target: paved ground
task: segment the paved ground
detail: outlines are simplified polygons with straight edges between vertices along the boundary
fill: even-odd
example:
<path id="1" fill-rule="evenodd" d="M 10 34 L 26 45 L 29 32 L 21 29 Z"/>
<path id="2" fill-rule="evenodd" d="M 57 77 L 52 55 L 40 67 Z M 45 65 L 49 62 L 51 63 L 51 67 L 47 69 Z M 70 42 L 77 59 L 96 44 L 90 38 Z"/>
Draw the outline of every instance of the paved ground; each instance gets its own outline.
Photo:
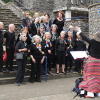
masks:
<path id="1" fill-rule="evenodd" d="M 29 83 L 24 84 L 26 85 L 19 86 L 19 87 L 14 84 L 4 85 L 0 85 L 0 100 L 73 100 L 73 98 L 74 94 L 71 91 L 71 90 L 73 86 L 73 82 L 74 82 L 76 78 L 66 78 L 66 79 L 50 80 L 48 82 L 36 83 L 33 84 Z M 82 98 L 76 97 L 78 98 L 74 99 L 75 100 L 85 100 Z M 100 98 L 95 98 L 97 99 L 84 99 L 87 100 L 100 100 Z"/>

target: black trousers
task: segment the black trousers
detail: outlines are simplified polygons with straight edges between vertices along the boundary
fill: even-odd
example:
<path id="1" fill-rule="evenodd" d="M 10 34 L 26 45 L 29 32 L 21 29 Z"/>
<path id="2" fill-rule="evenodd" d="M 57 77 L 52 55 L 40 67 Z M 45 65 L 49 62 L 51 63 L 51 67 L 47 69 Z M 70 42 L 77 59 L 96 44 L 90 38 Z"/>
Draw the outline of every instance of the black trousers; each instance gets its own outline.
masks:
<path id="1" fill-rule="evenodd" d="M 3 66 L 3 49 L 0 49 L 0 72 L 2 70 Z"/>
<path id="2" fill-rule="evenodd" d="M 7 56 L 6 67 L 7 69 L 12 70 L 13 68 L 13 63 L 14 55 L 14 51 L 13 47 L 11 51 L 11 49 L 7 49 Z"/>
<path id="3" fill-rule="evenodd" d="M 72 68 L 74 59 L 72 58 L 71 54 L 68 54 L 68 56 L 66 56 L 66 64 L 65 62 L 66 67 L 65 70 L 68 71 L 66 70 L 70 71 L 72 70 Z M 69 70 L 68 68 L 69 66 Z"/>
<path id="4" fill-rule="evenodd" d="M 75 61 L 75 66 L 74 71 L 78 72 L 82 72 L 81 71 L 83 64 L 84 59 L 78 59 L 76 60 Z"/>
<path id="5" fill-rule="evenodd" d="M 40 79 L 41 71 L 41 66 L 42 66 L 40 62 L 39 61 L 35 63 L 32 62 L 31 65 L 31 70 L 30 79 L 28 79 L 32 82 L 42 80 Z"/>
<path id="6" fill-rule="evenodd" d="M 25 68 L 26 64 L 26 59 L 22 59 L 24 60 L 17 60 L 16 62 L 18 67 L 16 77 L 16 83 L 22 83 L 24 79 Z"/>

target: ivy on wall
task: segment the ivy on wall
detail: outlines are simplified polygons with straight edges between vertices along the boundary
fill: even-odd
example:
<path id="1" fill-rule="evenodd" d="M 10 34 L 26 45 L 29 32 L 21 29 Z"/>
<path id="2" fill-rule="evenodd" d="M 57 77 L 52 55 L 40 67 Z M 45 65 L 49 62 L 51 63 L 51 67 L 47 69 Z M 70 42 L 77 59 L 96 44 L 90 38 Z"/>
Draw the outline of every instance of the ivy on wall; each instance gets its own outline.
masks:
<path id="1" fill-rule="evenodd" d="M 1 0 L 4 1 L 6 3 L 14 1 L 12 0 Z"/>

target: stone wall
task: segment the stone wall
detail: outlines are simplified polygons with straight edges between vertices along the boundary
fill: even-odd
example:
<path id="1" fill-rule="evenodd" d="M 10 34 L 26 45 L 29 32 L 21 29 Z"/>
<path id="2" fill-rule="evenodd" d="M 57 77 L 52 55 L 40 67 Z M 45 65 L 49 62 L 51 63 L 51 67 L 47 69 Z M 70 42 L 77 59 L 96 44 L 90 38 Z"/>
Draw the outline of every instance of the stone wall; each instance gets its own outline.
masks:
<path id="1" fill-rule="evenodd" d="M 35 13 L 35 11 L 46 12 L 51 13 L 53 11 L 54 5 L 54 0 L 14 0 L 16 1 L 20 3 L 21 3 L 21 6 L 22 4 L 25 8 L 30 10 L 30 9 L 34 11 Z"/>
<path id="2" fill-rule="evenodd" d="M 89 30 L 91 34 L 93 34 L 97 32 L 100 32 L 100 3 L 96 3 L 98 4 L 94 4 L 89 7 Z"/>
<path id="3" fill-rule="evenodd" d="M 68 29 L 69 25 L 78 26 L 80 26 L 82 30 L 82 32 L 87 33 L 89 32 L 89 28 L 88 19 L 79 19 L 75 20 L 67 21 L 65 23 L 65 29 Z"/>

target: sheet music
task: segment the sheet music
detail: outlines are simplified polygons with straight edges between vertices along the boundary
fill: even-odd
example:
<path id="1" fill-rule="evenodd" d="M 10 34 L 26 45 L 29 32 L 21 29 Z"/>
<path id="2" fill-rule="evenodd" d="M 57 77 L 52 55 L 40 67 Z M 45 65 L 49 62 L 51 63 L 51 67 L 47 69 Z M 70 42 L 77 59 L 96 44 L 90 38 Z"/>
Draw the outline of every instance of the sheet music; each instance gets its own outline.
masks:
<path id="1" fill-rule="evenodd" d="M 87 58 L 88 56 L 86 51 L 72 51 L 70 52 L 73 58 L 76 59 L 83 58 Z"/>

